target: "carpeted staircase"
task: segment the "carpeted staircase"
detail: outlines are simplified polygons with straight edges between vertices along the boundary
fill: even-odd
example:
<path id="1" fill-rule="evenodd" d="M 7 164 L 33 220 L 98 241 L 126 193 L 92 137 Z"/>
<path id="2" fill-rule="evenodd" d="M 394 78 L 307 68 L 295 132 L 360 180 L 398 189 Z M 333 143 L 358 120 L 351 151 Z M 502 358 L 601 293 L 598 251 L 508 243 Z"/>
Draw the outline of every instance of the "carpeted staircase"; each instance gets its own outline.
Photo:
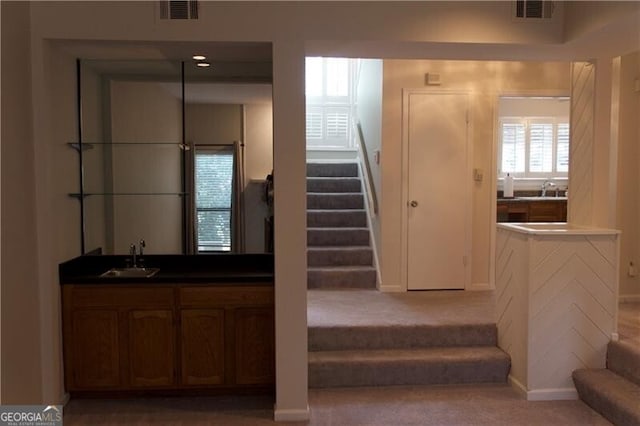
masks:
<path id="1" fill-rule="evenodd" d="M 376 271 L 373 265 L 373 254 L 370 244 L 368 227 L 361 181 L 359 176 L 357 163 L 307 163 L 307 195 L 308 289 L 327 288 L 356 288 L 363 289 L 376 287 Z"/>
<path id="2" fill-rule="evenodd" d="M 616 425 L 640 425 L 640 348 L 631 340 L 610 341 L 607 351 L 607 369 L 582 369 L 574 371 L 573 378 L 576 388 L 581 399 L 596 411 Z"/>
<path id="3" fill-rule="evenodd" d="M 497 330 L 495 324 L 435 325 L 414 325 L 326 327 L 309 327 L 309 385 L 314 388 L 368 386 L 453 384 L 474 383 L 506 383 L 510 365 L 510 357 L 497 347 Z"/>

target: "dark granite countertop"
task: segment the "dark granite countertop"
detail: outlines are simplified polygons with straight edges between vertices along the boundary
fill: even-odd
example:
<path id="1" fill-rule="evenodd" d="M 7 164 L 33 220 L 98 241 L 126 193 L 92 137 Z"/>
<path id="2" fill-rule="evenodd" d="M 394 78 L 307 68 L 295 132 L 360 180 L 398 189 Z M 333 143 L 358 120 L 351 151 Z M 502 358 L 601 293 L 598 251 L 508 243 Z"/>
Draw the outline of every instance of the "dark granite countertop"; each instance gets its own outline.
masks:
<path id="1" fill-rule="evenodd" d="M 197 255 L 145 255 L 143 259 L 145 268 L 159 268 L 159 272 L 150 277 L 101 277 L 100 275 L 113 267 L 127 267 L 127 260 L 131 257 L 122 255 L 85 255 L 70 260 L 59 265 L 60 284 L 97 284 L 184 283 L 219 284 L 228 283 L 258 285 L 273 285 L 274 267 L 272 254 L 225 254 Z"/>

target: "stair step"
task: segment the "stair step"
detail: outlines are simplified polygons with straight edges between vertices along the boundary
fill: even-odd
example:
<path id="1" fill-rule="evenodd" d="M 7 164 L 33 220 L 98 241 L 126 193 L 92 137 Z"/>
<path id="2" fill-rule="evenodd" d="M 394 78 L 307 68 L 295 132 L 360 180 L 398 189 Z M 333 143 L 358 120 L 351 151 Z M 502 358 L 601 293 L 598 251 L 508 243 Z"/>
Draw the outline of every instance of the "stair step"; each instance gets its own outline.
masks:
<path id="1" fill-rule="evenodd" d="M 320 246 L 350 246 L 354 245 L 369 246 L 369 230 L 365 227 L 327 227 L 317 228 L 309 227 L 307 230 L 307 243 L 309 247 Z"/>
<path id="2" fill-rule="evenodd" d="M 640 347 L 626 340 L 610 341 L 607 348 L 607 368 L 613 372 L 640 386 Z"/>
<path id="3" fill-rule="evenodd" d="M 497 346 L 497 328 L 495 323 L 487 324 L 435 325 L 424 324 L 416 325 L 352 326 L 309 327 L 308 334 L 308 346 L 310 351 L 359 350 L 366 349 L 387 349 L 472 346 Z"/>
<path id="4" fill-rule="evenodd" d="M 329 288 L 340 289 L 376 289 L 376 269 L 370 266 L 350 266 L 348 267 L 309 267 L 307 273 L 307 285 L 309 289 Z"/>
<path id="5" fill-rule="evenodd" d="M 307 163 L 307 176 L 312 177 L 358 177 L 358 168 L 357 163 Z"/>
<path id="6" fill-rule="evenodd" d="M 510 357 L 497 347 L 458 347 L 454 348 L 435 348 L 339 351 L 309 352 L 309 385 L 314 388 L 333 387 L 407 385 L 455 384 L 472 383 L 505 383 L 510 366 Z"/>
<path id="7" fill-rule="evenodd" d="M 365 210 L 307 210 L 307 227 L 367 227 L 367 222 L 366 214 Z"/>
<path id="8" fill-rule="evenodd" d="M 364 209 L 364 197 L 362 193 L 307 193 L 307 209 Z"/>
<path id="9" fill-rule="evenodd" d="M 357 193 L 362 191 L 361 182 L 359 178 L 355 177 L 307 177 L 307 192 L 318 193 L 342 193 L 346 192 L 351 193 Z"/>
<path id="10" fill-rule="evenodd" d="M 606 369 L 580 369 L 573 372 L 573 379 L 580 398 L 588 405 L 612 423 L 618 425 L 640 425 L 640 386 Z"/>
<path id="11" fill-rule="evenodd" d="M 351 265 L 370 266 L 373 264 L 373 253 L 371 247 L 361 247 L 345 246 L 343 247 L 316 247 L 308 248 L 307 255 L 307 262 L 308 266 L 347 266 Z"/>

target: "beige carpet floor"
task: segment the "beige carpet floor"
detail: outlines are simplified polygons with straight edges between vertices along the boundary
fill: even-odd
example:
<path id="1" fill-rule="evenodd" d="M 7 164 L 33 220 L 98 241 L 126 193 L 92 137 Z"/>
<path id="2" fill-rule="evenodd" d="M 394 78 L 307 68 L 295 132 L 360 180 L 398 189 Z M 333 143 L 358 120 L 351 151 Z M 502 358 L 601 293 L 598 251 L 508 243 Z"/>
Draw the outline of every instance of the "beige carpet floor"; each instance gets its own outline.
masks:
<path id="1" fill-rule="evenodd" d="M 581 401 L 551 401 L 529 402 L 522 399 L 507 385 L 461 385 L 455 386 L 361 388 L 310 390 L 309 399 L 311 418 L 309 422 L 287 423 L 277 423 L 273 421 L 272 401 L 269 397 L 167 398 L 124 400 L 73 400 L 64 408 L 64 426 L 89 425 L 187 425 L 254 426 L 276 424 L 321 426 L 355 426 L 362 425 L 377 426 L 432 425 L 455 426 L 473 425 L 510 426 L 519 425 L 562 426 L 610 425 L 607 421 Z"/>

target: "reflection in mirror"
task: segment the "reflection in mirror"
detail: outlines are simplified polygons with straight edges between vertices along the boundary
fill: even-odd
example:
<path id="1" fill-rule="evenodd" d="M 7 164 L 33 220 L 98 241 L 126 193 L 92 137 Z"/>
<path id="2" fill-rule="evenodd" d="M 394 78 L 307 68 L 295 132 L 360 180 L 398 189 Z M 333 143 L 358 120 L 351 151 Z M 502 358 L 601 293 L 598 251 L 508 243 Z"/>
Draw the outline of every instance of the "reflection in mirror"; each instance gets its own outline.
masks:
<path id="1" fill-rule="evenodd" d="M 84 234 L 86 252 L 101 247 L 103 254 L 128 254 L 130 244 L 144 238 L 147 242 L 146 254 L 208 253 L 224 251 L 245 252 L 264 252 L 267 245 L 269 209 L 264 199 L 264 180 L 272 170 L 272 129 L 271 84 L 263 78 L 245 83 L 229 83 L 218 75 L 209 77 L 190 63 L 184 62 L 184 86 L 182 82 L 182 63 L 175 61 L 131 61 L 96 60 L 81 62 L 84 189 Z M 226 72 L 236 72 L 227 63 Z"/>

